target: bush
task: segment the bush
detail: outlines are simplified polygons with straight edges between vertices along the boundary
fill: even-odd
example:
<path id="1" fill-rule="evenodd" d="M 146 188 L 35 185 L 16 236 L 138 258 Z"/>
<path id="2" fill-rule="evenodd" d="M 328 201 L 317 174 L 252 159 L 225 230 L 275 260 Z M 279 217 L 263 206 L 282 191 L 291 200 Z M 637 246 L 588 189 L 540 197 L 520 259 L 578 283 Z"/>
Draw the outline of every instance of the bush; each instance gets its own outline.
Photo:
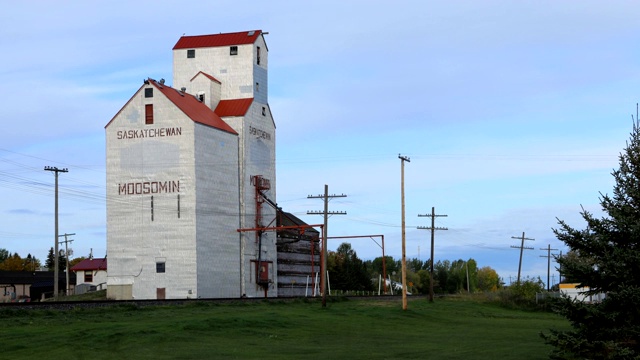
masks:
<path id="1" fill-rule="evenodd" d="M 536 293 L 542 292 L 544 289 L 544 284 L 540 278 L 534 279 L 528 278 L 523 281 L 513 284 L 498 292 L 498 299 L 501 305 L 511 308 L 521 308 L 536 309 L 540 307 L 536 303 Z"/>

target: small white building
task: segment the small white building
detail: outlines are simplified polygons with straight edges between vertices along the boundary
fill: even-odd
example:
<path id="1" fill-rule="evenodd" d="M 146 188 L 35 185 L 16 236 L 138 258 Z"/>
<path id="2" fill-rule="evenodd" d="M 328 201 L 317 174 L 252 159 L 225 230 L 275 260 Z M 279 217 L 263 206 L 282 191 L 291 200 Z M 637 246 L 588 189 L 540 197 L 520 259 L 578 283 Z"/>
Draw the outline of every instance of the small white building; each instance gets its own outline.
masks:
<path id="1" fill-rule="evenodd" d="M 264 205 L 259 194 L 265 195 L 275 203 L 275 126 L 268 103 L 267 50 L 262 31 L 256 30 L 236 33 L 181 37 L 173 48 L 173 87 L 163 81 L 147 78 L 131 98 L 106 126 L 107 252 L 109 259 L 107 297 L 113 299 L 219 298 L 278 296 L 277 275 L 276 233 L 237 230 L 275 225 L 276 210 Z"/>
<path id="2" fill-rule="evenodd" d="M 106 288 L 107 278 L 107 258 L 90 258 L 88 259 L 84 259 L 69 270 L 76 274 L 76 283 L 75 289 L 77 294 L 79 289 L 91 289 L 100 290 Z"/>
<path id="3" fill-rule="evenodd" d="M 590 295 L 583 294 L 591 288 L 587 287 L 579 287 L 579 284 L 575 283 L 565 283 L 563 284 L 559 284 L 559 289 L 561 294 L 570 297 L 570 298 L 578 301 L 591 303 L 592 302 L 600 302 L 605 298 L 605 294 L 601 293 L 596 294 Z"/>

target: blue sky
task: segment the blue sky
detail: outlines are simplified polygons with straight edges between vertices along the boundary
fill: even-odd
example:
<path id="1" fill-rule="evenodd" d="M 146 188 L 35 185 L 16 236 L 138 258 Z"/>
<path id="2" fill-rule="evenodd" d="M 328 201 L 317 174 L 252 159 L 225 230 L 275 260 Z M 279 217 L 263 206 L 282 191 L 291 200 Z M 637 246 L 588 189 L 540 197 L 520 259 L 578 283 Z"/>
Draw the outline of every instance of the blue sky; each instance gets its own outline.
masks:
<path id="1" fill-rule="evenodd" d="M 407 256 L 428 260 L 429 232 L 415 228 L 430 225 L 430 219 L 417 217 L 432 210 L 449 216 L 435 223 L 450 230 L 436 232 L 435 260 L 477 259 L 479 266 L 492 266 L 507 282 L 517 274 L 519 251 L 510 247 L 524 231 L 529 240 L 522 264 L 522 276 L 546 276 L 546 246 L 567 252 L 551 233 L 559 218 L 581 228 L 580 206 L 599 214 L 598 194 L 611 192 L 618 155 L 627 141 L 638 100 L 640 5 L 633 1 L 368 1 L 278 2 L 214 1 L 191 5 L 157 1 L 61 2 L 40 1 L 5 4 L 0 15 L 0 43 L 5 51 L 0 60 L 0 118 L 4 127 L 0 134 L 0 246 L 25 257 L 28 252 L 43 260 L 53 243 L 53 173 L 42 170 L 46 165 L 70 169 L 60 176 L 60 233 L 76 233 L 72 245 L 76 256 L 105 254 L 105 154 L 104 127 L 147 77 L 164 78 L 171 84 L 172 47 L 182 34 L 192 35 L 260 29 L 268 32 L 270 105 L 277 125 L 277 202 L 309 223 L 321 222 L 320 216 L 305 215 L 308 210 L 322 210 L 322 201 L 306 197 L 320 194 L 328 183 L 330 192 L 349 196 L 332 200 L 329 209 L 348 213 L 330 218 L 329 236 L 384 234 L 387 255 L 401 257 L 400 154 L 411 158 L 405 167 Z M 351 244 L 361 258 L 370 259 L 380 255 L 380 248 L 369 239 L 352 240 Z M 334 250 L 341 241 L 329 244 Z"/>

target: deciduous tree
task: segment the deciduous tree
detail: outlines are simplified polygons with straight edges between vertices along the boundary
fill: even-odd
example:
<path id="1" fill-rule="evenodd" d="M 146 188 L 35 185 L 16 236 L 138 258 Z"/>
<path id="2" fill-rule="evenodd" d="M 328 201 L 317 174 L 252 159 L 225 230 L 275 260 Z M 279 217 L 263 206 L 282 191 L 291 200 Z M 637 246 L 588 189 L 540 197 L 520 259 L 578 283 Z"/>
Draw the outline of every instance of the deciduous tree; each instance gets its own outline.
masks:
<path id="1" fill-rule="evenodd" d="M 492 292 L 497 290 L 500 285 L 500 279 L 496 271 L 488 266 L 480 268 L 477 272 L 477 282 L 478 290 L 486 292 Z"/>

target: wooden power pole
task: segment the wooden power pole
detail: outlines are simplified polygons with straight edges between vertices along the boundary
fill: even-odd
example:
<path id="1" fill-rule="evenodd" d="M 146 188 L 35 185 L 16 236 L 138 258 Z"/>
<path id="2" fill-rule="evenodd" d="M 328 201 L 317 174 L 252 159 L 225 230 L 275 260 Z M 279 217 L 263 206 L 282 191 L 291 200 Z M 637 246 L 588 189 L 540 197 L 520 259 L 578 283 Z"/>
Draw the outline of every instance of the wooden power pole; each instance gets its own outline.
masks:
<path id="1" fill-rule="evenodd" d="M 549 243 L 548 248 L 540 248 L 540 250 L 545 250 L 547 251 L 547 255 L 542 255 L 539 257 L 546 257 L 548 261 L 547 278 L 547 290 L 549 293 L 550 289 L 550 271 L 551 253 L 552 250 L 559 250 L 550 248 L 550 244 Z"/>
<path id="2" fill-rule="evenodd" d="M 520 239 L 522 244 L 518 247 L 519 246 L 511 246 L 512 248 L 519 248 L 520 250 L 520 257 L 518 271 L 517 281 L 518 285 L 520 283 L 521 269 L 523 250 L 526 249 L 533 250 L 533 247 L 525 247 L 524 245 L 524 241 L 527 240 L 533 241 L 536 239 L 527 238 L 525 237 L 525 233 L 523 232 L 521 237 L 511 237 L 514 239 Z"/>
<path id="3" fill-rule="evenodd" d="M 327 284 L 326 280 L 327 264 L 327 243 L 328 233 L 327 228 L 329 215 L 346 215 L 346 212 L 330 212 L 328 209 L 328 203 L 330 199 L 338 197 L 348 197 L 344 194 L 338 195 L 328 195 L 328 185 L 325 184 L 324 189 L 324 195 L 319 195 L 315 196 L 309 195 L 308 198 L 322 198 L 324 201 L 324 212 L 314 211 L 308 211 L 307 214 L 324 215 L 323 240 L 321 258 L 321 283 L 320 285 L 322 297 L 322 307 L 326 307 L 326 294 Z"/>
<path id="4" fill-rule="evenodd" d="M 435 227 L 435 217 L 447 217 L 447 215 L 436 215 L 434 206 L 432 210 L 431 214 L 419 215 L 417 217 L 431 217 L 431 227 L 418 227 L 418 229 L 431 230 L 431 242 L 430 275 L 429 298 L 429 302 L 433 302 L 434 295 L 433 286 L 434 281 L 433 277 L 434 267 L 434 234 L 435 230 L 448 230 L 448 228 L 442 227 Z"/>
<path id="5" fill-rule="evenodd" d="M 55 259 L 54 264 L 54 300 L 58 300 L 58 290 L 59 263 L 58 256 L 59 258 L 58 239 L 59 235 L 58 234 L 58 178 L 58 173 L 62 172 L 64 173 L 68 172 L 68 169 L 59 169 L 56 167 L 45 166 L 44 171 L 51 171 L 55 172 L 55 222 L 54 249 L 55 253 L 54 258 Z"/>
<path id="6" fill-rule="evenodd" d="M 405 156 L 397 155 L 401 161 L 401 205 L 402 209 L 401 211 L 402 245 L 402 306 L 403 310 L 407 310 L 407 295 L 406 272 L 406 242 L 405 219 L 405 207 L 404 184 L 404 162 L 410 162 L 409 158 Z"/>
<path id="7" fill-rule="evenodd" d="M 68 239 L 68 235 L 69 236 L 77 235 L 74 233 L 70 234 L 66 233 L 62 235 L 59 235 L 59 237 L 63 237 L 66 239 L 63 241 L 59 241 L 59 243 L 65 243 L 65 252 L 66 262 L 65 260 L 66 266 L 65 264 L 66 270 L 65 274 L 66 276 L 66 286 L 65 295 L 68 296 L 70 295 L 69 276 L 69 254 L 68 243 L 75 241 L 72 239 Z"/>

